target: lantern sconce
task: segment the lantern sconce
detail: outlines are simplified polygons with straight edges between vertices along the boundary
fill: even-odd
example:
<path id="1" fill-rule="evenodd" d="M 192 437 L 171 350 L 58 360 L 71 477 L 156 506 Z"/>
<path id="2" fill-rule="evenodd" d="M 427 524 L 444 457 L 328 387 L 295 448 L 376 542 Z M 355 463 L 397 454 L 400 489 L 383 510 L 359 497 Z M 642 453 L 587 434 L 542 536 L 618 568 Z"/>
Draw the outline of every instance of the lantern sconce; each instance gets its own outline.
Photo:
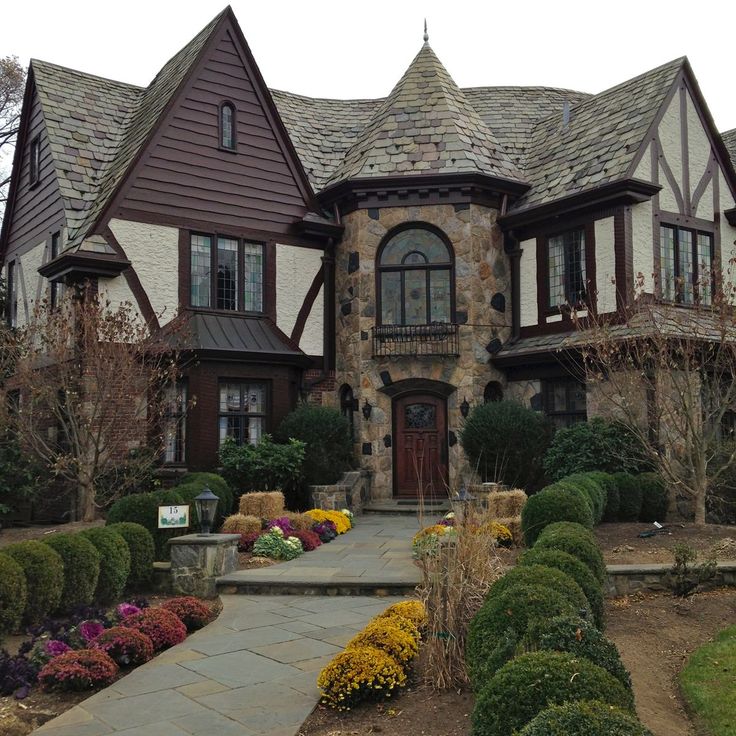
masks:
<path id="1" fill-rule="evenodd" d="M 209 487 L 205 487 L 201 493 L 194 499 L 195 508 L 199 519 L 200 527 L 200 536 L 207 536 L 211 534 L 211 530 L 214 523 L 217 506 L 220 499 L 211 491 Z"/>
<path id="2" fill-rule="evenodd" d="M 362 413 L 365 419 L 369 421 L 372 411 L 372 406 L 366 397 L 364 404 L 362 408 Z"/>
<path id="3" fill-rule="evenodd" d="M 468 403 L 466 398 L 464 397 L 462 402 L 460 405 L 460 412 L 463 418 L 467 418 L 469 413 L 470 407 L 469 403 Z"/>

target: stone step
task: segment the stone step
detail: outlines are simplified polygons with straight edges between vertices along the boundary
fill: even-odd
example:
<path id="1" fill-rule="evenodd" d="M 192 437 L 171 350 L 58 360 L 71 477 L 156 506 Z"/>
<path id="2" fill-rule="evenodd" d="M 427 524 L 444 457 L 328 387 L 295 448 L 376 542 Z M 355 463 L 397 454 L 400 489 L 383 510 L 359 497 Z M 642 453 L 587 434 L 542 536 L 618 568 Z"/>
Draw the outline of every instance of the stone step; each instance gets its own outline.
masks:
<path id="1" fill-rule="evenodd" d="M 387 501 L 385 502 L 373 502 L 363 507 L 363 513 L 367 514 L 418 515 L 423 512 L 427 516 L 432 516 L 446 513 L 451 509 L 450 505 L 448 501 L 426 501 L 421 505 L 415 502 L 409 501 Z"/>
<path id="2" fill-rule="evenodd" d="M 217 590 L 218 594 L 271 595 L 336 596 L 370 596 L 375 597 L 398 596 L 410 596 L 415 594 L 419 580 L 408 579 L 387 581 L 379 580 L 314 581 L 305 582 L 269 580 L 257 581 L 239 579 L 235 575 L 222 577 L 217 580 Z"/>

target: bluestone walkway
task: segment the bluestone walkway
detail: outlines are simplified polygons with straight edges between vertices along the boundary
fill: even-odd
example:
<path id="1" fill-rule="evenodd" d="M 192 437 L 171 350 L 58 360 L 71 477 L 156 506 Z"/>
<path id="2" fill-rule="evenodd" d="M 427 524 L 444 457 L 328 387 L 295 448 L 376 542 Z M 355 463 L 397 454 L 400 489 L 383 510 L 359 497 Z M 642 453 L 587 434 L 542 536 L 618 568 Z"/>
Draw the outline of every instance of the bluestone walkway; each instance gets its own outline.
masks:
<path id="1" fill-rule="evenodd" d="M 33 732 L 44 736 L 295 736 L 320 697 L 316 682 L 318 673 L 368 621 L 401 597 L 319 595 L 319 585 L 311 595 L 222 595 L 223 611 L 215 622 Z M 236 574 L 266 573 L 288 581 L 365 580 L 384 585 L 396 580 L 412 584 L 418 582 L 417 571 L 411 560 L 411 537 L 419 526 L 413 517 L 367 517 L 361 517 L 351 532 L 291 562 L 262 570 L 244 571 Z"/>

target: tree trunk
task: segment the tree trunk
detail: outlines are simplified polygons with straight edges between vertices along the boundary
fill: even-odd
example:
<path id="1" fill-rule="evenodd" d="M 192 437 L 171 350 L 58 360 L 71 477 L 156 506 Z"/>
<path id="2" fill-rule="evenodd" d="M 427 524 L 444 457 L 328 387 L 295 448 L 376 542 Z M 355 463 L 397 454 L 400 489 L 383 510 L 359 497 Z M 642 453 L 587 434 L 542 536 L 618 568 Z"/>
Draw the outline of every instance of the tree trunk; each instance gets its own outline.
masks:
<path id="1" fill-rule="evenodd" d="M 94 521 L 96 517 L 95 490 L 92 484 L 86 481 L 80 481 L 79 490 L 79 511 L 81 515 L 81 520 L 87 522 Z"/>
<path id="2" fill-rule="evenodd" d="M 706 504 L 707 486 L 704 485 L 696 489 L 696 493 L 694 497 L 694 521 L 697 526 L 706 526 Z"/>

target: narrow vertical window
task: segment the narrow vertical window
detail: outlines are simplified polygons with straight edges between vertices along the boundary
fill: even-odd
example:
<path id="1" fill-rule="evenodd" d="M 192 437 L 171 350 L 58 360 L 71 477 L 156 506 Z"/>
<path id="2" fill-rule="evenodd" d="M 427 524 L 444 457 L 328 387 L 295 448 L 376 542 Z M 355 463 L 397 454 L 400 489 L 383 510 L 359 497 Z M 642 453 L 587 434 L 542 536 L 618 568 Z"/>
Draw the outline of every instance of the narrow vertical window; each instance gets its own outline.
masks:
<path id="1" fill-rule="evenodd" d="M 211 307 L 211 238 L 207 236 L 191 235 L 191 262 L 190 281 L 191 305 L 195 307 Z"/>
<path id="2" fill-rule="evenodd" d="M 583 229 L 578 229 L 549 238 L 548 249 L 549 307 L 557 307 L 567 304 L 574 305 L 584 300 L 586 296 L 585 238 Z"/>
<path id="3" fill-rule="evenodd" d="M 218 237 L 217 244 L 217 309 L 235 310 L 238 308 L 237 301 L 238 267 L 238 240 Z"/>
<path id="4" fill-rule="evenodd" d="M 63 283 L 56 281 L 50 282 L 49 297 L 49 306 L 52 311 L 56 309 L 62 296 Z M 51 239 L 51 250 L 50 257 L 52 261 L 59 255 L 60 241 L 60 232 L 53 233 Z"/>
<path id="5" fill-rule="evenodd" d="M 6 293 L 5 316 L 7 324 L 11 327 L 17 327 L 17 290 L 15 261 L 10 261 L 7 266 L 6 277 Z"/>
<path id="6" fill-rule="evenodd" d="M 244 257 L 244 289 L 243 310 L 250 311 L 258 312 L 262 311 L 263 293 L 263 244 L 244 243 L 243 247 Z"/>
<path id="7" fill-rule="evenodd" d="M 36 136 L 31 142 L 30 147 L 29 180 L 30 186 L 34 186 L 39 182 L 40 176 L 40 170 L 41 146 L 40 137 Z"/>
<path id="8" fill-rule="evenodd" d="M 185 463 L 187 387 L 185 382 L 177 382 L 166 386 L 164 421 L 165 447 L 164 462 L 168 464 L 181 464 Z"/>
<path id="9" fill-rule="evenodd" d="M 235 110 L 231 103 L 224 103 L 220 109 L 220 143 L 222 147 L 230 150 L 234 150 L 236 146 L 235 135 Z"/>

